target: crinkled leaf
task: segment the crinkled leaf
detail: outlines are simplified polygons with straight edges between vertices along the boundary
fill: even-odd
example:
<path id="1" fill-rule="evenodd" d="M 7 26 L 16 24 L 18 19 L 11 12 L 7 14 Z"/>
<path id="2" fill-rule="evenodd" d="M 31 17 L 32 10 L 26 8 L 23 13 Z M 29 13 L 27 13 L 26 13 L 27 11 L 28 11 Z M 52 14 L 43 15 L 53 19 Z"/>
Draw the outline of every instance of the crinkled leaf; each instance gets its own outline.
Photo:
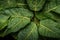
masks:
<path id="1" fill-rule="evenodd" d="M 50 12 L 46 13 L 41 12 L 37 13 L 36 12 L 36 16 L 39 20 L 43 20 L 48 18 L 49 19 L 56 20 L 54 21 L 60 22 L 60 16 L 58 14 Z"/>
<path id="2" fill-rule="evenodd" d="M 6 25 L 7 27 L 8 19 L 9 17 L 4 15 L 0 15 L 0 29 L 1 31 L 4 27 L 5 28 Z"/>
<path id="3" fill-rule="evenodd" d="M 3 34 L 6 35 L 12 32 L 16 32 L 27 25 L 30 21 L 30 20 L 33 16 L 33 14 L 29 11 L 27 9 L 21 8 L 17 8 L 13 9 L 15 8 L 11 9 L 5 10 L 3 12 L 5 11 L 5 14 L 9 15 L 10 17 L 7 29 L 5 31 Z M 23 13 L 23 11 L 24 11 L 24 12 Z M 25 14 L 26 14 L 26 15 L 25 16 Z"/>
<path id="4" fill-rule="evenodd" d="M 40 19 L 38 20 L 43 20 L 49 18 L 47 17 L 41 12 L 37 13 L 36 14 L 36 18 Z"/>
<path id="5" fill-rule="evenodd" d="M 26 8 L 25 0 L 0 0 L 0 11 L 2 9 L 14 7 L 21 7 Z"/>
<path id="6" fill-rule="evenodd" d="M 37 11 L 41 10 L 43 5 L 44 5 L 45 1 L 46 0 L 27 0 L 27 2 L 31 10 L 36 11 Z"/>
<path id="7" fill-rule="evenodd" d="M 44 13 L 45 17 L 49 17 L 47 18 L 54 20 L 58 22 L 60 22 L 60 16 L 59 15 L 55 13 L 50 12 L 48 13 Z"/>
<path id="8" fill-rule="evenodd" d="M 47 37 L 60 38 L 60 29 L 56 27 L 56 26 L 59 24 L 49 19 L 47 19 L 45 20 L 40 21 L 40 25 L 39 30 L 40 35 L 46 36 Z"/>
<path id="9" fill-rule="evenodd" d="M 38 40 L 38 35 L 37 28 L 36 24 L 32 22 L 32 23 L 25 28 L 19 32 L 18 36 L 18 40 Z"/>
<path id="10" fill-rule="evenodd" d="M 43 10 L 45 10 L 43 11 L 47 13 L 51 11 L 52 11 L 52 10 L 57 8 L 60 4 L 58 4 L 57 0 L 47 0 L 46 4 L 45 5 Z"/>
<path id="11" fill-rule="evenodd" d="M 14 4 L 16 4 L 15 0 L 0 0 L 0 10 L 6 8 L 12 7 L 15 6 L 13 7 L 17 6 Z"/>
<path id="12" fill-rule="evenodd" d="M 18 30 L 22 28 L 31 21 L 30 20 L 29 18 L 20 17 L 18 18 L 12 18 L 10 22 L 9 20 L 8 28 L 7 29 L 7 33 L 13 32 L 17 32 Z"/>
<path id="13" fill-rule="evenodd" d="M 27 4 L 25 2 L 27 1 L 23 0 L 16 0 L 17 6 L 18 7 L 20 7 L 27 8 Z"/>
<path id="14" fill-rule="evenodd" d="M 59 6 L 55 9 L 51 11 L 53 11 L 60 14 L 60 6 Z"/>
<path id="15" fill-rule="evenodd" d="M 39 13 L 36 13 L 36 17 L 41 20 L 42 19 L 47 19 L 45 18 L 52 19 L 59 22 L 60 19 L 58 15 L 56 14 L 60 12 L 60 11 L 57 10 L 59 10 L 59 6 L 60 2 L 59 4 L 60 1 L 58 0 L 47 0 L 45 5 L 43 9 L 44 10 Z M 50 13 L 50 11 L 53 11 L 57 13 Z"/>
<path id="16" fill-rule="evenodd" d="M 19 16 L 23 17 L 21 16 L 25 17 L 32 18 L 33 16 L 32 12 L 31 12 L 28 10 L 24 8 L 11 8 L 13 9 L 8 9 L 1 11 L 5 13 L 3 14 L 5 14 L 12 17 L 21 17 Z M 24 11 L 24 12 L 23 13 L 23 11 Z"/>

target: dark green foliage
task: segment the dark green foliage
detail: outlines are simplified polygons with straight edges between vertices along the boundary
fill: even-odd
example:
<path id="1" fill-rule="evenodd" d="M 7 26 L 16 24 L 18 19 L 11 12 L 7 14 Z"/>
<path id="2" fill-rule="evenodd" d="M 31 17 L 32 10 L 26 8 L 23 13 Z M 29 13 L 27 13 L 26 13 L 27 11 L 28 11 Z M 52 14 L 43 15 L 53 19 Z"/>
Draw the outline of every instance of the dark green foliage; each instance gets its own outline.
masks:
<path id="1" fill-rule="evenodd" d="M 60 0 L 0 0 L 0 37 L 4 37 L 3 38 L 7 36 L 8 35 L 12 36 L 14 39 L 19 40 L 51 40 L 49 39 L 56 40 L 60 40 Z"/>

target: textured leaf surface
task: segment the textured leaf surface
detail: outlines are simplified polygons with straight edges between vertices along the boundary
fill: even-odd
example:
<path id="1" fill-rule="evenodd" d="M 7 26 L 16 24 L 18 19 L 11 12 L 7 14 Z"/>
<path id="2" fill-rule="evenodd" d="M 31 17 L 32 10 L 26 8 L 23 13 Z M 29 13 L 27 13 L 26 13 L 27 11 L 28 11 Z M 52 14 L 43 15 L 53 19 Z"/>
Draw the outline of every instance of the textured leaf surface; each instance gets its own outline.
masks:
<path id="1" fill-rule="evenodd" d="M 27 9 L 21 8 L 16 8 L 18 9 L 14 8 L 16 9 L 12 8 L 14 9 L 3 10 L 6 12 L 4 13 L 10 16 L 10 17 L 7 29 L 5 30 L 4 35 L 6 35 L 12 32 L 16 32 L 22 28 L 26 26 L 24 25 L 26 25 L 30 22 L 30 18 L 32 18 L 33 14 L 29 11 Z M 23 13 L 23 11 L 24 11 L 24 12 Z M 26 15 L 25 16 L 25 14 L 26 14 Z"/>
<path id="2" fill-rule="evenodd" d="M 50 19 L 57 21 L 58 23 L 60 19 L 60 16 L 59 15 L 55 13 L 50 12 L 48 13 L 44 13 L 45 17 L 49 17 L 47 18 Z"/>
<path id="3" fill-rule="evenodd" d="M 59 13 L 60 15 L 59 11 L 60 13 L 60 9 L 59 6 L 60 8 L 59 4 L 60 6 L 60 1 L 58 0 L 47 0 L 45 5 L 43 9 L 44 10 L 39 13 L 36 13 L 36 17 L 40 20 L 46 19 L 46 18 L 54 20 L 59 22 L 60 18 L 59 19 L 60 16 L 56 14 Z M 54 11 L 54 13 L 50 12 L 53 11 Z M 55 12 L 56 12 L 56 13 L 55 14 Z"/>
<path id="4" fill-rule="evenodd" d="M 47 0 L 46 4 L 45 4 L 44 9 L 43 9 L 45 12 L 49 12 L 59 7 L 58 6 L 60 5 L 60 3 L 58 3 L 58 0 Z M 60 1 L 59 2 L 60 2 Z"/>
<path id="5" fill-rule="evenodd" d="M 18 40 L 38 40 L 38 35 L 37 28 L 36 24 L 32 22 L 32 23 L 25 28 L 19 32 L 18 36 Z"/>
<path id="6" fill-rule="evenodd" d="M 36 11 L 37 11 L 41 10 L 43 5 L 44 5 L 45 1 L 46 0 L 27 0 L 27 2 L 31 10 Z"/>
<path id="7" fill-rule="evenodd" d="M 7 27 L 8 19 L 9 17 L 4 15 L 0 15 L 0 29 L 1 31 L 4 27 L 5 28 L 6 25 Z"/>
<path id="8" fill-rule="evenodd" d="M 57 8 L 53 10 L 55 12 L 59 14 L 60 14 L 60 6 L 57 7 Z"/>
<path id="9" fill-rule="evenodd" d="M 27 1 L 23 0 L 16 0 L 16 3 L 18 7 L 28 8 L 26 7 L 27 5 L 25 2 Z"/>
<path id="10" fill-rule="evenodd" d="M 36 14 L 36 18 L 40 19 L 38 20 L 43 20 L 49 18 L 45 16 L 44 13 L 40 12 L 39 12 L 37 13 Z"/>
<path id="11" fill-rule="evenodd" d="M 26 7 L 25 0 L 0 0 L 0 11 L 2 9 L 14 7 L 24 7 L 25 8 Z"/>
<path id="12" fill-rule="evenodd" d="M 57 27 L 56 27 L 58 23 L 55 22 L 49 19 L 44 20 L 40 21 L 40 25 L 39 32 L 41 35 L 49 37 L 60 38 L 60 29 Z"/>
<path id="13" fill-rule="evenodd" d="M 1 11 L 5 13 L 3 14 L 5 14 L 12 17 L 25 17 L 32 18 L 33 16 L 32 12 L 31 12 L 28 10 L 24 8 L 11 8 L 13 9 L 8 9 Z M 24 11 L 24 12 L 23 13 L 23 11 Z"/>
<path id="14" fill-rule="evenodd" d="M 42 40 L 40 39 L 45 40 L 59 40 L 54 38 L 60 38 L 60 0 L 0 0 L 0 37 L 7 37 L 5 36 L 9 35 L 14 37 L 14 39 L 19 40 Z M 6 39 L 9 40 L 11 39 Z"/>
<path id="15" fill-rule="evenodd" d="M 58 14 L 50 12 L 46 13 L 41 12 L 43 13 L 40 12 L 38 13 L 36 13 L 36 17 L 40 20 L 49 19 L 56 20 L 54 21 L 60 22 L 60 16 Z"/>
<path id="16" fill-rule="evenodd" d="M 0 10 L 6 8 L 15 6 L 16 3 L 15 0 L 0 0 Z"/>

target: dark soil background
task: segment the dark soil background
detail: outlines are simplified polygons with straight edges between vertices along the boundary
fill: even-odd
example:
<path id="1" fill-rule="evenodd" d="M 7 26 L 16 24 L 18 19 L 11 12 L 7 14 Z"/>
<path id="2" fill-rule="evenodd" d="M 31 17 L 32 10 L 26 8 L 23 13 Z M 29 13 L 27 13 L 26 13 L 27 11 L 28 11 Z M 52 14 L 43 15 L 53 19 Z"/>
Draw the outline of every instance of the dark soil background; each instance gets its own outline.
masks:
<path id="1" fill-rule="evenodd" d="M 12 36 L 8 35 L 8 36 L 3 37 L 5 38 L 0 37 L 0 40 L 15 40 Z"/>
<path id="2" fill-rule="evenodd" d="M 40 36 L 39 39 L 40 40 L 60 40 L 60 38 L 52 38 L 44 37 Z M 7 36 L 3 37 L 5 38 L 0 37 L 0 40 L 17 40 L 15 39 L 10 35 Z"/>

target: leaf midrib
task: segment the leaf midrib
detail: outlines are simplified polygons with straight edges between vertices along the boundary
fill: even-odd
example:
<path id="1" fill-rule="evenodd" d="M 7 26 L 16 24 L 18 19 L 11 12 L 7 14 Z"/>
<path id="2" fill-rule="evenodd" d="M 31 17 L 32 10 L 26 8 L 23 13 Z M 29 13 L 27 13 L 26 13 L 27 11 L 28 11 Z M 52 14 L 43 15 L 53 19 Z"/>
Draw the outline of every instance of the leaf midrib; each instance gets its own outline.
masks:
<path id="1" fill-rule="evenodd" d="M 39 25 L 48 29 L 48 30 L 52 32 L 57 34 L 58 35 L 57 33 L 45 26 L 41 24 Z"/>
<path id="2" fill-rule="evenodd" d="M 33 27 L 31 31 L 30 31 L 26 37 L 25 39 L 24 37 L 25 40 L 30 36 L 33 31 L 34 31 L 35 27 Z"/>

